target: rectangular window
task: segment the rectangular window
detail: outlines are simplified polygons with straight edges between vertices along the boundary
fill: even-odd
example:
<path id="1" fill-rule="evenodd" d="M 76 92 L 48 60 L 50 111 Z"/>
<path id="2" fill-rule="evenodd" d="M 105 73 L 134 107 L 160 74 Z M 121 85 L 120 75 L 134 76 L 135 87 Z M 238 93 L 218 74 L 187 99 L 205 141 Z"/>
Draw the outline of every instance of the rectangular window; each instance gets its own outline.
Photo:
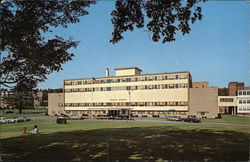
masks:
<path id="1" fill-rule="evenodd" d="M 177 75 L 176 74 L 175 79 L 178 79 L 180 77 Z"/>
<path id="2" fill-rule="evenodd" d="M 246 91 L 243 91 L 243 95 L 246 95 Z"/>
<path id="3" fill-rule="evenodd" d="M 247 95 L 250 95 L 250 91 L 247 91 Z"/>
<path id="4" fill-rule="evenodd" d="M 179 88 L 179 85 L 177 84 L 176 83 L 175 88 Z"/>
<path id="5" fill-rule="evenodd" d="M 131 78 L 126 78 L 125 81 L 127 82 L 131 82 Z"/>
<path id="6" fill-rule="evenodd" d="M 242 104 L 242 100 L 239 100 L 239 104 Z"/>

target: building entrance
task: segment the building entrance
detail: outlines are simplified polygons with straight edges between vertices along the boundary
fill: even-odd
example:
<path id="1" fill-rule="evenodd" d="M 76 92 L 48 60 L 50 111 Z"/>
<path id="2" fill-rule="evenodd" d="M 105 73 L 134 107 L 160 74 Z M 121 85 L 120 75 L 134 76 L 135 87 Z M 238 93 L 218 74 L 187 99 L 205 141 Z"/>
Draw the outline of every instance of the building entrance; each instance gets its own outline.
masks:
<path id="1" fill-rule="evenodd" d="M 106 115 L 111 116 L 118 116 L 119 114 L 119 110 L 108 110 L 108 114 Z"/>
<path id="2" fill-rule="evenodd" d="M 108 110 L 108 111 L 107 115 L 110 116 L 128 116 L 129 114 L 129 110 L 127 109 L 121 109 L 119 110 Z"/>

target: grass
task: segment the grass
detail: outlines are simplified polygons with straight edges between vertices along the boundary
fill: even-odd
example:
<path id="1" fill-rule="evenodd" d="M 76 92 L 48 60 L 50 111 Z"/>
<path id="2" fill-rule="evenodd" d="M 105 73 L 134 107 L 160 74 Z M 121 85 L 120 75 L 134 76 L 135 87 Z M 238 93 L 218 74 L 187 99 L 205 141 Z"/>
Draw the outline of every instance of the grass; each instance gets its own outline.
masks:
<path id="1" fill-rule="evenodd" d="M 19 110 L 15 109 L 4 110 L 7 111 L 12 111 L 13 113 L 8 114 L 4 114 L 2 109 L 1 111 L 0 109 L 0 116 L 3 116 L 8 118 L 15 117 L 19 117 L 23 116 L 28 117 L 41 117 L 46 115 L 44 114 L 48 111 L 47 110 L 45 107 L 38 107 L 34 109 L 23 109 L 22 112 L 24 114 L 19 114 Z"/>
<path id="2" fill-rule="evenodd" d="M 202 122 L 218 123 L 222 123 L 237 124 L 250 125 L 250 117 L 237 116 L 229 115 L 222 115 L 222 118 L 220 119 L 201 119 Z"/>
<path id="3" fill-rule="evenodd" d="M 102 161 L 117 160 L 193 160 L 199 161 L 210 160 L 223 160 L 247 161 L 249 157 L 249 127 L 243 126 L 216 126 L 159 124 L 140 123 L 112 122 L 69 121 L 69 123 L 64 125 L 55 124 L 55 121 L 34 121 L 30 122 L 1 125 L 1 148 L 0 153 L 3 160 L 67 160 L 65 161 L 94 160 Z M 21 135 L 21 130 L 25 125 L 29 130 L 36 124 L 40 127 L 41 135 Z"/>

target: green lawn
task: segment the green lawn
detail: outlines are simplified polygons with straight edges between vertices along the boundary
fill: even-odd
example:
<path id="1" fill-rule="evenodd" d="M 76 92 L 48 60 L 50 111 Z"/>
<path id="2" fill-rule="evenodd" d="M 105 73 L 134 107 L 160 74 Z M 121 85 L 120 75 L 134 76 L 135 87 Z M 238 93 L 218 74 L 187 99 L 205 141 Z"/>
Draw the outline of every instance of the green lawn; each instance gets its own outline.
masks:
<path id="1" fill-rule="evenodd" d="M 117 160 L 194 160 L 198 161 L 211 160 L 224 160 L 247 161 L 249 157 L 249 127 L 245 126 L 219 126 L 185 125 L 137 123 L 115 122 L 68 121 L 68 124 L 62 125 L 56 124 L 55 121 L 32 121 L 32 122 L 8 124 L 1 125 L 1 148 L 0 153 L 3 160 L 71 160 L 96 160 L 100 161 Z M 36 123 L 40 127 L 41 135 L 21 135 L 21 129 L 25 126 L 31 130 Z"/>
<path id="2" fill-rule="evenodd" d="M 202 119 L 201 118 L 202 122 L 219 123 L 224 123 L 237 124 L 250 125 L 250 117 L 237 116 L 229 115 L 222 115 L 222 118 L 220 119 Z"/>

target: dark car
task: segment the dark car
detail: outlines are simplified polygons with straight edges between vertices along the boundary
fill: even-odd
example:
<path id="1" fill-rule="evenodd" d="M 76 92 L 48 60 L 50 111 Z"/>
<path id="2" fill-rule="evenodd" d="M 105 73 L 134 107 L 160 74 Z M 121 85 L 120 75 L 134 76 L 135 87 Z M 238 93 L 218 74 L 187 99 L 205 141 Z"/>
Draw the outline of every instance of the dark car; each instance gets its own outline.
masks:
<path id="1" fill-rule="evenodd" d="M 199 123 L 201 122 L 200 119 L 196 118 L 196 116 L 192 115 L 188 116 L 188 117 L 183 119 L 184 122 Z"/>
<path id="2" fill-rule="evenodd" d="M 11 114 L 15 112 L 12 111 L 6 111 L 5 114 Z"/>

